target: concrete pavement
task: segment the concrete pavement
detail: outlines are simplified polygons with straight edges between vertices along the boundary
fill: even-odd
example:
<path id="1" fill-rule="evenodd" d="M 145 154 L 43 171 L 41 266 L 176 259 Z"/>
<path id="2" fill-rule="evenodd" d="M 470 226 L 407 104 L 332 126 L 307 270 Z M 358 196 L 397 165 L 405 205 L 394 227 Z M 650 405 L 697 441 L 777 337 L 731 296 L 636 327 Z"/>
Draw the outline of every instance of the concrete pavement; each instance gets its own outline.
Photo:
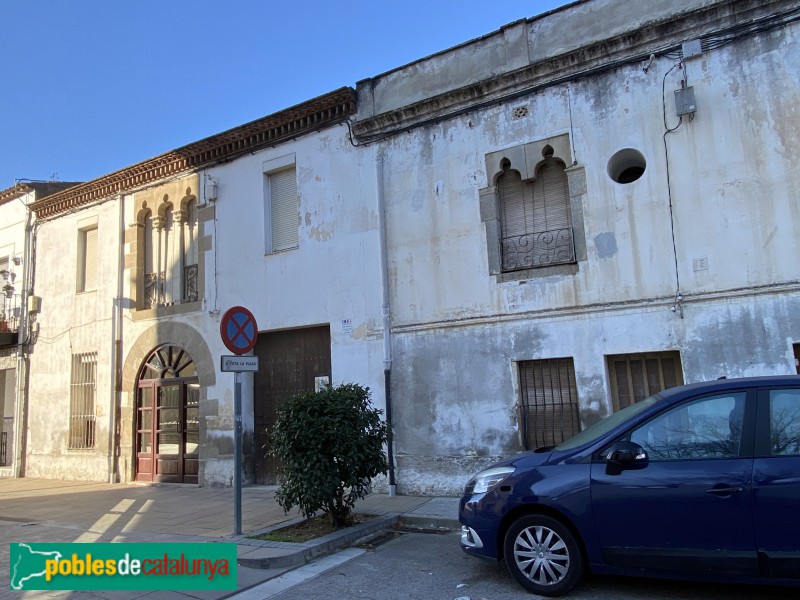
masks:
<path id="1" fill-rule="evenodd" d="M 242 536 L 233 536 L 233 489 L 182 485 L 110 484 L 21 478 L 0 480 L 0 570 L 6 572 L 0 598 L 100 598 L 133 600 L 137 598 L 197 598 L 208 600 L 227 597 L 237 592 L 175 592 L 153 591 L 81 592 L 15 592 L 8 589 L 9 542 L 232 542 L 238 544 L 238 591 L 247 589 L 321 556 L 345 547 L 357 540 L 401 521 L 406 526 L 429 528 L 444 527 L 457 528 L 457 498 L 436 498 L 372 494 L 357 503 L 356 512 L 378 515 L 373 520 L 304 544 L 292 544 L 258 541 L 247 537 L 300 518 L 296 512 L 287 515 L 274 499 L 275 486 L 253 486 L 242 489 Z"/>

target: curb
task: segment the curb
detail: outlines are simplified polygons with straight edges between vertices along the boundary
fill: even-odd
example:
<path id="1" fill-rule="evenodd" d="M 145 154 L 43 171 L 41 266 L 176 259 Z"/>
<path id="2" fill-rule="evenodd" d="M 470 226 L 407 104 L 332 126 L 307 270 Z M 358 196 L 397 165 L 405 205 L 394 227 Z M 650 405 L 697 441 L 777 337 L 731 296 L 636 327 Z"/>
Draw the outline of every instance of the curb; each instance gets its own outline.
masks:
<path id="1" fill-rule="evenodd" d="M 254 550 L 253 554 L 259 554 L 258 547 L 263 549 L 263 555 L 250 557 L 245 556 L 238 558 L 237 563 L 242 566 L 257 569 L 268 569 L 292 567 L 299 566 L 320 556 L 332 553 L 352 545 L 359 540 L 392 526 L 400 522 L 400 513 L 389 513 L 366 522 L 302 543 L 268 542 L 254 540 L 242 539 L 237 542 L 240 546 L 252 546 Z"/>
<path id="2" fill-rule="evenodd" d="M 451 531 L 459 531 L 461 527 L 460 522 L 456 519 L 444 517 L 404 514 L 399 519 L 399 523 L 403 526 L 410 529 L 416 529 L 427 532 L 444 533 Z"/>

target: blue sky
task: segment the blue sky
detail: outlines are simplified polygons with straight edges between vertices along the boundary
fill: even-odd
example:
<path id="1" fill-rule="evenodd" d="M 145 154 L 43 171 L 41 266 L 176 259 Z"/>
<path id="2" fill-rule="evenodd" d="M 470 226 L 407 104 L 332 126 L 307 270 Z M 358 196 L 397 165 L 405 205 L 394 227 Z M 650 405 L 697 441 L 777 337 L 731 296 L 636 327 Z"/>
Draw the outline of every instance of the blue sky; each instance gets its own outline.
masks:
<path id="1" fill-rule="evenodd" d="M 567 0 L 508 0 L 496 3 L 475 0 L 331 1 L 216 0 L 0 0 L 0 19 L 4 30 L 0 40 L 0 190 L 12 186 L 18 178 L 86 181 L 342 87 L 347 86 L 498 29 L 502 25 L 567 4 Z"/>

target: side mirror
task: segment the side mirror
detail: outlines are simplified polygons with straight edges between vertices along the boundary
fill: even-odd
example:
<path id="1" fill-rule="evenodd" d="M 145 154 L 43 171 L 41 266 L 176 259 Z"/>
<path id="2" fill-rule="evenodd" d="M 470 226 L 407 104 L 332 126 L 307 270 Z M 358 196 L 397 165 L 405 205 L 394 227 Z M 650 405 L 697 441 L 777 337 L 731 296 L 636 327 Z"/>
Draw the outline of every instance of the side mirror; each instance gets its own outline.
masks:
<path id="1" fill-rule="evenodd" d="M 645 450 L 639 445 L 633 442 L 627 441 L 620 441 L 611 446 L 605 453 L 606 459 L 606 473 L 610 475 L 618 475 L 625 470 L 635 470 L 642 469 L 648 466 L 649 462 L 649 458 Z"/>

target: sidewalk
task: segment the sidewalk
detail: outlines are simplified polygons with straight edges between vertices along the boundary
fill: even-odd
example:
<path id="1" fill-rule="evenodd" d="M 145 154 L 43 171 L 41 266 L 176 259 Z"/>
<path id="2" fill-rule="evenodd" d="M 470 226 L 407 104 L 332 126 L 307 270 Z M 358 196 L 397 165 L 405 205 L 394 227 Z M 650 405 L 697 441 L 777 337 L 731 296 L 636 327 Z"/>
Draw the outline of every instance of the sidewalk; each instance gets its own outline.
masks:
<path id="1" fill-rule="evenodd" d="M 212 600 L 226 597 L 275 577 L 309 561 L 347 546 L 357 540 L 401 521 L 405 526 L 429 528 L 457 528 L 458 499 L 372 494 L 357 503 L 355 512 L 379 515 L 376 519 L 307 543 L 295 544 L 258 541 L 247 537 L 300 518 L 296 512 L 287 515 L 274 499 L 275 486 L 258 486 L 242 488 L 242 536 L 233 536 L 233 489 L 166 484 L 162 485 L 116 484 L 30 479 L 0 479 L 0 565 L 9 565 L 9 542 L 232 542 L 237 544 L 239 559 L 237 591 L 203 592 L 168 592 L 170 598 L 198 598 Z M 167 598 L 164 591 L 96 592 L 14 592 L 9 590 L 6 575 L 0 599 L 37 597 L 133 599 L 138 598 Z"/>

